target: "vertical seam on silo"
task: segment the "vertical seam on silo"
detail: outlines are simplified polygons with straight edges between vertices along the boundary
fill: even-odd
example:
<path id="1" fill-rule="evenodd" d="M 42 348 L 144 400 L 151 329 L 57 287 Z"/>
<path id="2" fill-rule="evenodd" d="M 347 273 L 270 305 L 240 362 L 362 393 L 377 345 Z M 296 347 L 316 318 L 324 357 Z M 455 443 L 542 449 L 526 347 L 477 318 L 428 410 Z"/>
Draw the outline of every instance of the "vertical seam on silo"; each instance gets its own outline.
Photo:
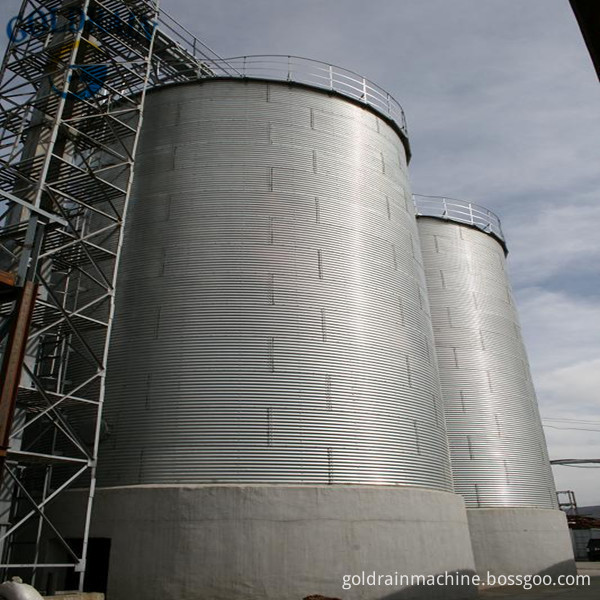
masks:
<path id="1" fill-rule="evenodd" d="M 502 432 L 502 428 L 497 414 L 494 415 L 494 416 L 497 429 L 498 437 L 502 437 L 503 436 Z"/>
<path id="2" fill-rule="evenodd" d="M 150 393 L 152 378 L 152 373 L 149 373 L 146 378 L 146 383 L 145 408 L 147 409 L 149 405 L 150 399 Z"/>
<path id="3" fill-rule="evenodd" d="M 269 245 L 273 245 L 274 243 L 274 217 L 269 217 Z"/>
<path id="4" fill-rule="evenodd" d="M 142 474 L 143 468 L 144 454 L 144 450 L 143 447 L 140 451 L 138 469 L 138 483 L 142 483 Z"/>
<path id="5" fill-rule="evenodd" d="M 432 365 L 432 359 L 430 345 L 427 336 L 424 336 L 424 339 L 426 352 L 428 364 Z"/>
<path id="6" fill-rule="evenodd" d="M 319 248 L 319 250 L 317 250 L 317 255 L 318 269 L 319 279 L 323 279 L 323 265 L 322 252 Z"/>
<path id="7" fill-rule="evenodd" d="M 382 174 L 384 174 L 386 173 L 386 169 L 384 153 L 382 152 L 380 152 L 381 160 L 381 164 Z"/>
<path id="8" fill-rule="evenodd" d="M 320 213 L 320 202 L 318 197 L 315 197 L 315 213 L 316 223 L 320 223 L 321 214 Z"/>
<path id="9" fill-rule="evenodd" d="M 386 207 L 388 220 L 392 221 L 391 210 L 390 201 L 389 196 L 386 195 L 385 197 L 386 201 Z"/>
<path id="10" fill-rule="evenodd" d="M 273 145 L 272 131 L 273 125 L 274 124 L 270 123 L 268 125 L 268 143 L 271 145 Z"/>
<path id="11" fill-rule="evenodd" d="M 326 378 L 326 401 L 328 410 L 332 410 L 332 406 L 331 385 L 331 375 L 327 373 Z"/>
<path id="12" fill-rule="evenodd" d="M 268 350 L 270 370 L 273 374 L 275 371 L 275 338 L 270 336 L 268 346 Z"/>
<path id="13" fill-rule="evenodd" d="M 408 355 L 405 355 L 406 368 L 407 372 L 407 378 L 408 386 L 412 388 L 412 375 L 410 363 L 410 359 Z"/>
<path id="14" fill-rule="evenodd" d="M 168 194 L 170 195 L 167 195 L 166 212 L 166 216 L 165 220 L 168 221 L 171 219 L 171 213 L 172 195 Z"/>
<path id="15" fill-rule="evenodd" d="M 271 102 L 271 87 L 269 83 L 267 83 L 266 86 L 266 102 Z"/>
<path id="16" fill-rule="evenodd" d="M 461 405 L 463 413 L 464 414 L 466 414 L 467 411 L 465 402 L 464 391 L 462 390 L 459 391 L 461 401 Z"/>
<path id="17" fill-rule="evenodd" d="M 452 348 L 455 367 L 457 369 L 459 369 L 459 361 L 458 359 L 457 348 L 455 347 Z"/>
<path id="18" fill-rule="evenodd" d="M 481 347 L 483 351 L 487 351 L 486 350 L 485 340 L 483 334 L 483 332 L 480 328 L 479 333 L 479 334 L 481 345 Z"/>
<path id="19" fill-rule="evenodd" d="M 313 131 L 315 129 L 314 110 L 313 108 L 310 108 L 310 127 Z"/>
<path id="20" fill-rule="evenodd" d="M 468 449 L 469 455 L 469 459 L 472 460 L 474 459 L 473 447 L 472 446 L 471 436 L 469 435 L 466 436 Z"/>
<path id="21" fill-rule="evenodd" d="M 446 284 L 444 276 L 443 270 L 439 269 L 441 270 L 439 271 L 441 283 L 442 289 L 446 289 Z"/>
<path id="22" fill-rule="evenodd" d="M 504 467 L 506 479 L 506 484 L 509 485 L 511 484 L 510 476 L 508 466 L 508 464 L 506 460 L 503 460 Z"/>
<path id="23" fill-rule="evenodd" d="M 403 305 L 402 298 L 403 297 L 399 296 L 398 300 L 400 315 L 401 324 L 404 325 L 405 325 L 405 320 L 404 309 Z"/>
<path id="24" fill-rule="evenodd" d="M 274 169 L 272 166 L 269 171 L 270 171 L 269 176 L 269 189 L 272 193 L 274 190 Z"/>
<path id="25" fill-rule="evenodd" d="M 321 311 L 321 321 L 322 337 L 322 341 L 325 342 L 327 341 L 327 334 L 326 313 L 326 309 L 322 308 Z"/>
<path id="26" fill-rule="evenodd" d="M 159 306 L 157 312 L 156 320 L 155 324 L 154 337 L 156 339 L 158 339 L 160 326 L 161 316 L 162 307 Z"/>
<path id="27" fill-rule="evenodd" d="M 450 328 L 454 327 L 453 326 L 452 320 L 451 309 L 450 307 L 446 307 L 448 323 Z"/>
<path id="28" fill-rule="evenodd" d="M 436 254 L 437 253 L 441 252 L 439 250 L 438 236 L 437 235 L 433 235 L 434 245 Z"/>
<path id="29" fill-rule="evenodd" d="M 312 153 L 313 173 L 318 173 L 317 153 L 316 149 L 313 149 Z"/>
<path id="30" fill-rule="evenodd" d="M 165 267 L 167 250 L 164 247 L 161 251 L 161 265 L 160 272 L 159 276 L 164 276 L 165 272 Z"/>
<path id="31" fill-rule="evenodd" d="M 268 446 L 272 446 L 272 410 L 271 408 L 267 408 L 267 444 Z"/>
<path id="32" fill-rule="evenodd" d="M 270 305 L 274 306 L 275 304 L 275 276 L 272 272 L 270 275 L 269 273 L 268 288 L 268 293 L 269 301 Z"/>
<path id="33" fill-rule="evenodd" d="M 421 451 L 420 440 L 418 422 L 417 420 L 414 420 L 413 423 L 415 435 L 415 439 L 417 454 L 421 456 Z"/>
<path id="34" fill-rule="evenodd" d="M 481 502 L 479 492 L 479 488 L 477 483 L 474 484 L 477 504 L 478 507 L 481 507 Z"/>
<path id="35" fill-rule="evenodd" d="M 418 287 L 417 290 L 418 290 L 418 294 L 419 306 L 422 311 L 423 309 L 423 298 L 422 293 L 420 287 Z"/>
<path id="36" fill-rule="evenodd" d="M 492 393 L 494 392 L 493 388 L 491 375 L 489 370 L 486 371 L 487 379 L 490 391 Z"/>
<path id="37" fill-rule="evenodd" d="M 328 482 L 330 485 L 333 484 L 333 456 L 332 458 L 333 451 L 331 447 L 328 447 L 327 450 L 328 473 Z"/>
<path id="38" fill-rule="evenodd" d="M 396 245 L 392 243 L 392 253 L 393 269 L 398 272 L 398 265 L 397 256 Z"/>

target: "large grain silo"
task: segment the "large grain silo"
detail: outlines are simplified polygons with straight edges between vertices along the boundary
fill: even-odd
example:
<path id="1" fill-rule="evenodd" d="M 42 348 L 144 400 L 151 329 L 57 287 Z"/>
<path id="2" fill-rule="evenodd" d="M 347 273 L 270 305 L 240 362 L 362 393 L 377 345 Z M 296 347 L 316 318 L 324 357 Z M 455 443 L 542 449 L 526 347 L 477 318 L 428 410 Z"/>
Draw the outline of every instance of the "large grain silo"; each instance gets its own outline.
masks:
<path id="1" fill-rule="evenodd" d="M 435 337 L 435 344 L 444 401 L 455 488 L 466 500 L 476 565 L 480 573 L 492 572 L 497 575 L 548 572 L 565 573 L 574 572 L 573 556 L 564 514 L 559 510 L 536 398 L 505 262 L 506 244 L 498 217 L 484 208 L 470 203 L 446 198 L 415 196 L 419 231 Z"/>
<path id="2" fill-rule="evenodd" d="M 287 60 L 285 76 L 216 78 L 153 90 L 148 96 L 125 235 L 107 383 L 106 411 L 107 435 L 102 443 L 92 536 L 111 539 L 108 592 L 112 600 L 136 597 L 160 600 L 196 598 L 293 600 L 317 593 L 346 598 L 380 598 L 406 586 L 404 582 L 342 589 L 343 576 L 364 573 L 419 575 L 474 571 L 464 500 L 454 494 L 424 272 L 407 172 L 409 146 L 401 111 L 392 98 L 359 76 L 328 65 Z M 474 588 L 459 586 L 430 588 L 430 597 L 466 597 Z"/>

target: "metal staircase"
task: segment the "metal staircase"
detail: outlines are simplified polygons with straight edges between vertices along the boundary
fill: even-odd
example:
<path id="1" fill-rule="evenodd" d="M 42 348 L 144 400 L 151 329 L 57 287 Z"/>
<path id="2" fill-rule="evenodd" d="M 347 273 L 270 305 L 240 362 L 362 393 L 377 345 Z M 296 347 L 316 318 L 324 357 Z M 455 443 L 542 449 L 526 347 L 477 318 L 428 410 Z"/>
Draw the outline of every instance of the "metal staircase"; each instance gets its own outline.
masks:
<path id="1" fill-rule="evenodd" d="M 12 36 L 0 72 L 0 343 L 2 366 L 0 413 L 0 458 L 4 478 L 0 492 L 0 542 L 5 576 L 20 574 L 42 588 L 49 574 L 74 569 L 79 573 L 79 589 L 83 591 L 99 442 L 102 435 L 102 409 L 108 350 L 113 317 L 116 281 L 146 91 L 155 86 L 192 80 L 217 74 L 205 63 L 218 64 L 219 75 L 237 74 L 230 66 L 149 0 L 24 0 L 19 14 L 12 22 Z M 68 541 L 53 520 L 52 501 L 71 487 L 87 490 L 78 544 Z"/>

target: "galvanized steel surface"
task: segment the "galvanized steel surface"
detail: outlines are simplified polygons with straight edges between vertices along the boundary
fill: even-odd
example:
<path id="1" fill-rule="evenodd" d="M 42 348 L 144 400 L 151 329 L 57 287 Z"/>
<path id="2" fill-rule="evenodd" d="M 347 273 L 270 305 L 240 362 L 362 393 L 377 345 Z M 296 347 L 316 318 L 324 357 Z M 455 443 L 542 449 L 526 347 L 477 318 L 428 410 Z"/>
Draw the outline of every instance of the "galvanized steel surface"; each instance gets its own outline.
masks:
<path id="1" fill-rule="evenodd" d="M 220 482 L 404 484 L 451 490 L 450 466 L 426 290 L 413 205 L 407 182 L 405 150 L 396 131 L 374 113 L 336 96 L 294 85 L 240 80 L 212 80 L 154 91 L 147 99 L 145 125 L 136 167 L 136 187 L 129 218 L 117 298 L 117 313 L 109 368 L 106 413 L 111 433 L 102 446 L 99 485 Z"/>
<path id="2" fill-rule="evenodd" d="M 556 508 L 555 490 L 538 408 L 516 310 L 506 270 L 504 250 L 494 237 L 467 226 L 440 219 L 420 217 L 418 223 L 429 295 L 451 453 L 455 490 L 464 496 L 469 507 L 535 506 L 545 508 Z"/>
<path id="3" fill-rule="evenodd" d="M 494 236 L 505 246 L 506 241 L 502 229 L 500 219 L 492 212 L 486 208 L 476 204 L 460 200 L 438 196 L 428 196 L 413 194 L 413 199 L 415 206 L 417 216 L 431 216 L 456 222 L 468 224 Z"/>
<path id="4" fill-rule="evenodd" d="M 344 68 L 308 58 L 286 55 L 253 55 L 221 59 L 203 60 L 203 69 L 198 71 L 198 77 L 222 77 L 226 75 L 236 77 L 262 79 L 299 83 L 335 92 L 370 106 L 397 124 L 404 135 L 408 135 L 405 114 L 401 106 L 391 94 L 359 74 Z"/>

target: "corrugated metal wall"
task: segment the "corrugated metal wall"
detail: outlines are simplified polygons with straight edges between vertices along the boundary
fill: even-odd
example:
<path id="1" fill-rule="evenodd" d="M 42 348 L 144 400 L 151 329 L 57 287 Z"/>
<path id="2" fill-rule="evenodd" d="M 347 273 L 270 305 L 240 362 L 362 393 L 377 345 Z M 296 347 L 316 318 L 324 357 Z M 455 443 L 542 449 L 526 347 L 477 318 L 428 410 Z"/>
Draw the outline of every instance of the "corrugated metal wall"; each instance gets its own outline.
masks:
<path id="1" fill-rule="evenodd" d="M 216 80 L 155 91 L 148 98 L 117 296 L 117 311 L 107 383 L 106 417 L 112 433 L 102 444 L 99 483 L 104 485 L 194 482 L 369 483 L 418 485 L 451 490 L 449 459 L 426 288 L 414 211 L 407 179 L 405 149 L 395 130 L 371 111 L 334 95 L 284 83 Z"/>
<path id="2" fill-rule="evenodd" d="M 557 508 L 554 485 L 536 399 L 512 293 L 506 270 L 504 250 L 492 236 L 471 227 L 439 219 L 419 217 L 418 223 L 429 295 L 452 460 L 455 489 L 464 496 L 469 507 L 533 506 L 549 508 Z"/>

